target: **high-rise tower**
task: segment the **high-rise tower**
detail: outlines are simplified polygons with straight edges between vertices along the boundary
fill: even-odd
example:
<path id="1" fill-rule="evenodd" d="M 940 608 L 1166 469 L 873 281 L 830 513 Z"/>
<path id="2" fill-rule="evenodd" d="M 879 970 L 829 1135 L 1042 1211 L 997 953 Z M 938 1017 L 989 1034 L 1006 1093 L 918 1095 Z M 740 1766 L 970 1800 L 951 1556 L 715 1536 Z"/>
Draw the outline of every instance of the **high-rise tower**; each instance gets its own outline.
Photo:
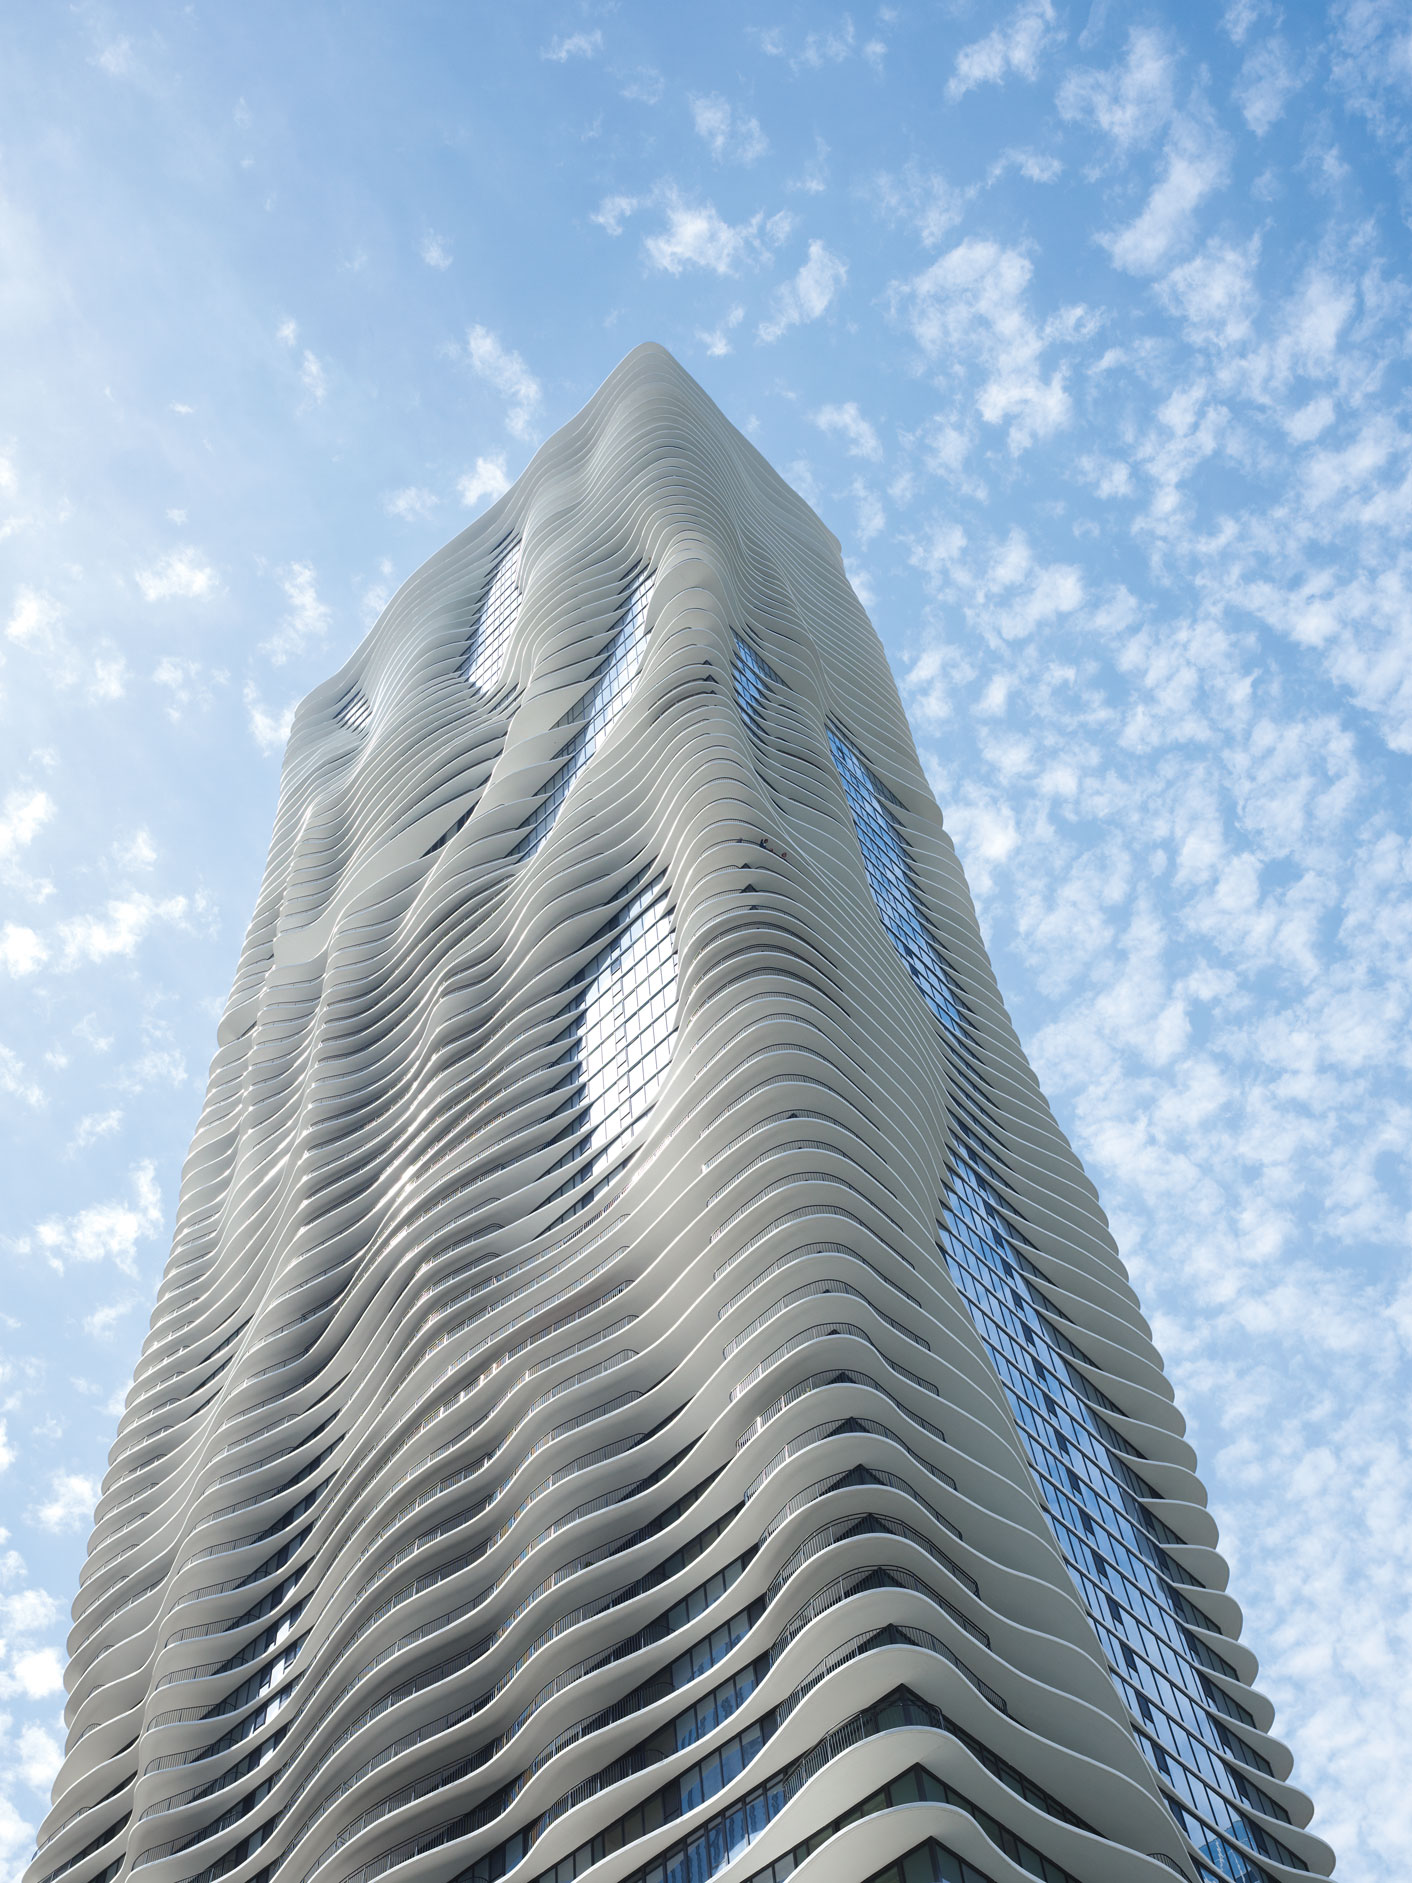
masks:
<path id="1" fill-rule="evenodd" d="M 1332 1869 L 1261 1696 L 1180 1416 L 1093 1192 L 1036 1085 L 1000 1001 L 957 862 L 918 764 L 888 668 L 828 531 L 663 350 L 638 348 L 493 509 L 410 578 L 346 668 L 304 702 L 291 735 L 269 865 L 224 1019 L 158 1303 L 105 1482 L 71 1636 L 69 1747 L 29 1883 L 364 1883 L 601 1878 L 604 1883 L 862 1883 L 1287 1879 Z"/>

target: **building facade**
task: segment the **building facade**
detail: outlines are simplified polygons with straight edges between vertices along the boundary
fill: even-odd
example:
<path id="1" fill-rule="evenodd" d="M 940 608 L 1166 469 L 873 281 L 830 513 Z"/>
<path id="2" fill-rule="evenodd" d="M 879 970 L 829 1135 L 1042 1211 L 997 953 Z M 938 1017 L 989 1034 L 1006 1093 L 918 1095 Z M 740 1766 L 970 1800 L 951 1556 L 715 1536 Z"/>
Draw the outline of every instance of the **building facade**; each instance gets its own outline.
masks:
<path id="1" fill-rule="evenodd" d="M 70 1642 L 68 1751 L 27 1883 L 235 1883 L 702 1882 L 807 1883 L 1161 1883 L 1164 1876 L 1277 1883 L 1332 1871 L 1261 1694 L 1179 1412 L 1089 1181 L 1053 1119 L 1004 1012 L 958 864 L 921 771 L 886 662 L 827 530 L 661 348 L 639 347 L 494 508 L 410 578 L 343 671 L 303 703 L 290 738 L 271 853 L 183 1178 L 174 1244 L 100 1501 Z"/>

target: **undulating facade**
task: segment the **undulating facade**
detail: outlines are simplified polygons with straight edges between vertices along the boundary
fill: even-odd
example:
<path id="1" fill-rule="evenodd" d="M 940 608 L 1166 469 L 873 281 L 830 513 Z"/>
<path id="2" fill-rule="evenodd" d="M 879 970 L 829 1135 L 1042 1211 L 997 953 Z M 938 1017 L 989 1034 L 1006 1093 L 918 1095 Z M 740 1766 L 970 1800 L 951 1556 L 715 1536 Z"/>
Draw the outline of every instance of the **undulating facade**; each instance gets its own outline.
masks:
<path id="1" fill-rule="evenodd" d="M 1091 1186 L 1048 1110 L 1001 1005 L 962 874 L 919 766 L 887 664 L 825 527 L 661 348 L 639 347 L 494 508 L 411 577 L 344 670 L 303 703 L 289 743 L 269 864 L 224 1018 L 159 1300 L 105 1482 L 70 1639 L 68 1750 L 28 1883 L 341 1883 L 596 1879 L 606 1882 L 1161 1883 L 1163 1878 L 1288 1879 L 1332 1871 L 1260 1691 L 1181 1418 Z"/>

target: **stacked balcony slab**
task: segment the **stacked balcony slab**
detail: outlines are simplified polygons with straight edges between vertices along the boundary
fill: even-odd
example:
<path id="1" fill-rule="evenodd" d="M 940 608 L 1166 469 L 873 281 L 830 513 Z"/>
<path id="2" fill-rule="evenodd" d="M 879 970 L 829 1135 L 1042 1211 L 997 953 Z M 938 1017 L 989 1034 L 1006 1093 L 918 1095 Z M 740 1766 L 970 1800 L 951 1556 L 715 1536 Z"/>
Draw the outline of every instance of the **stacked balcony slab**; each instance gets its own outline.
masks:
<path id="1" fill-rule="evenodd" d="M 1260 1691 L 1180 1416 L 1092 1188 L 1052 1117 L 1003 1010 L 960 869 L 919 766 L 886 662 L 827 530 L 660 347 L 635 350 L 494 508 L 410 578 L 347 666 L 303 703 L 290 738 L 269 862 L 224 1019 L 158 1303 L 104 1485 L 70 1639 L 68 1750 L 27 1883 L 280 1883 L 597 1878 L 609 1883 L 1052 1878 L 1054 1883 L 1287 1879 L 1332 1871 Z"/>

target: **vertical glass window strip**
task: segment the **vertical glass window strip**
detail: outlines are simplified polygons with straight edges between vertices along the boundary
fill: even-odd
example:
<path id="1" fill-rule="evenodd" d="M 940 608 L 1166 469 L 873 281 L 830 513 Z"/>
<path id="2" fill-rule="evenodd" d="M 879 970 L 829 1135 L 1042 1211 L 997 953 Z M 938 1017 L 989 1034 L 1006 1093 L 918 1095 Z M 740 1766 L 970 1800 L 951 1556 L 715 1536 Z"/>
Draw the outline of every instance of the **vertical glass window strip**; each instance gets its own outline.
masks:
<path id="1" fill-rule="evenodd" d="M 500 678 L 509 641 L 518 617 L 521 597 L 518 581 L 522 543 L 516 538 L 502 547 L 484 595 L 469 645 L 460 669 L 461 677 L 481 692 L 489 692 Z"/>
<path id="2" fill-rule="evenodd" d="M 1270 1769 L 1260 1756 L 1207 1710 L 1250 1718 L 1192 1663 L 1215 1665 L 1220 1658 L 1189 1632 L 1189 1626 L 1220 1632 L 1172 1583 L 1193 1583 L 1162 1547 L 1181 1540 L 1138 1500 L 1157 1496 L 1115 1452 L 1131 1449 L 1097 1407 L 1118 1411 L 1071 1362 L 1087 1357 L 1038 1310 L 1051 1305 L 1032 1279 L 1040 1273 L 1017 1249 L 979 1155 L 963 1131 L 954 1159 L 938 1235 L 947 1268 L 966 1302 L 1014 1414 L 1041 1498 L 1081 1599 L 1088 1610 L 1124 1701 L 1139 1721 L 1137 1743 L 1163 1783 L 1172 1815 L 1206 1863 L 1205 1873 L 1246 1883 L 1266 1883 L 1266 1874 L 1245 1855 L 1249 1850 L 1303 1871 L 1303 1861 L 1242 1814 L 1222 1792 L 1229 1792 L 1269 1816 L 1288 1822 L 1284 1809 L 1217 1756 L 1222 1748 L 1257 1769 Z"/>
<path id="3" fill-rule="evenodd" d="M 603 1164 L 611 1150 L 649 1111 L 670 1063 L 675 1039 L 677 1012 L 677 966 L 671 919 L 664 888 L 659 883 L 642 891 L 625 909 L 619 933 L 581 971 L 585 985 L 574 1020 L 571 1056 L 577 1070 L 577 1101 L 584 1115 L 579 1141 L 571 1155 L 591 1154 L 573 1180 L 578 1185 Z"/>
<path id="4" fill-rule="evenodd" d="M 883 924 L 927 1005 L 948 1033 L 964 1043 L 962 1012 L 939 947 L 926 926 L 900 830 L 887 802 L 898 802 L 871 773 L 850 743 L 831 727 L 828 734 L 832 756 L 848 801 L 874 901 Z"/>
<path id="5" fill-rule="evenodd" d="M 552 777 L 515 854 L 520 857 L 532 857 L 548 835 L 569 792 L 631 694 L 647 642 L 646 617 L 653 586 L 653 572 L 645 569 L 633 578 L 626 605 L 602 659 L 597 676 L 584 702 L 570 716 L 581 720 L 557 772 Z"/>
<path id="6" fill-rule="evenodd" d="M 758 737 L 763 736 L 763 712 L 768 688 L 782 686 L 782 680 L 741 636 L 734 634 L 733 685 L 737 706 L 749 729 Z"/>

